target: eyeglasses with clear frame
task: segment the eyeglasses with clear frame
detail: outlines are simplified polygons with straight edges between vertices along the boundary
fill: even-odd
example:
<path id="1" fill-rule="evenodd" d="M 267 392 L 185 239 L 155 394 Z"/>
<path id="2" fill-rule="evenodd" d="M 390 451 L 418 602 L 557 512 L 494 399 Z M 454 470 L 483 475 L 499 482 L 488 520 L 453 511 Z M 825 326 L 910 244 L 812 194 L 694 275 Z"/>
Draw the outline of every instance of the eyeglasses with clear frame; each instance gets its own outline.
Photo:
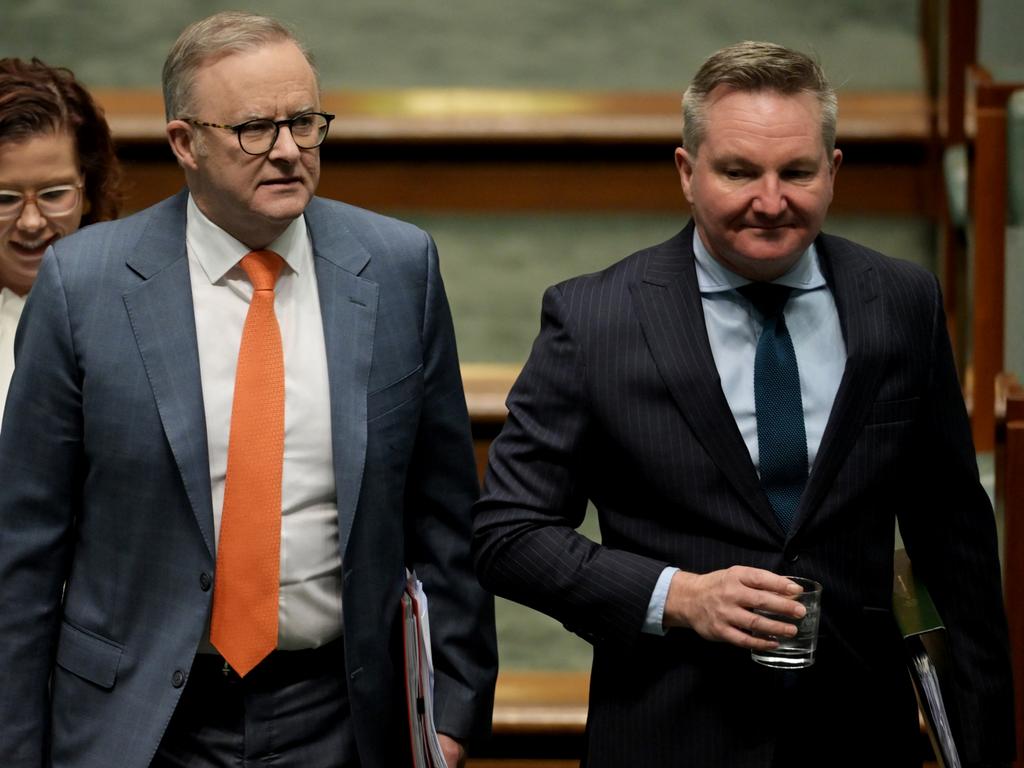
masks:
<path id="1" fill-rule="evenodd" d="M 72 213 L 78 205 L 84 184 L 80 182 L 75 184 L 62 184 L 31 191 L 23 191 L 0 189 L 0 220 L 7 221 L 19 218 L 25 206 L 31 200 L 44 217 L 59 217 Z"/>
<path id="2" fill-rule="evenodd" d="M 287 126 L 296 145 L 302 149 L 312 149 L 321 145 L 326 137 L 330 123 L 335 118 L 334 114 L 319 112 L 305 112 L 286 119 L 276 121 L 268 118 L 255 119 L 232 125 L 213 123 L 190 118 L 180 118 L 185 122 L 198 126 L 223 129 L 233 131 L 237 136 L 240 148 L 248 154 L 258 156 L 270 152 L 275 145 L 282 126 Z"/>

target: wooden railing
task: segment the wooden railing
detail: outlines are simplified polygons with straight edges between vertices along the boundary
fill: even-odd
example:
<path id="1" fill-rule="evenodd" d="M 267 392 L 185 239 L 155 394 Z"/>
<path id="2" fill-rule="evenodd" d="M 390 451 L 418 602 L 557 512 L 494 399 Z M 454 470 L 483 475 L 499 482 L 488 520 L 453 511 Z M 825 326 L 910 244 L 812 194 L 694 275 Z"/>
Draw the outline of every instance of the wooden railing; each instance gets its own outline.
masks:
<path id="1" fill-rule="evenodd" d="M 971 323 L 973 384 L 971 394 L 972 429 L 976 450 L 993 451 L 996 438 L 996 378 L 1003 370 L 1004 342 L 1005 246 L 1007 219 L 1007 102 L 1013 92 L 1024 87 L 1024 83 L 996 83 L 981 67 L 972 67 L 968 90 L 967 129 L 972 151 L 969 172 L 970 210 L 973 227 L 973 294 Z"/>
<path id="2" fill-rule="evenodd" d="M 607 210 L 683 211 L 685 207 L 671 155 L 680 142 L 679 93 L 596 93 L 557 91 L 499 91 L 446 89 L 324 94 L 323 107 L 337 115 L 322 153 L 321 194 L 378 210 L 489 211 Z M 925 94 L 898 92 L 843 92 L 840 97 L 839 141 L 847 156 L 837 181 L 834 211 L 936 216 L 940 201 L 928 148 L 933 113 Z M 179 190 L 184 181 L 164 138 L 164 118 L 160 95 L 154 90 L 97 90 L 96 95 L 108 115 L 125 166 L 129 209 L 145 207 Z"/>
<path id="3" fill-rule="evenodd" d="M 1001 508 L 1003 520 L 1003 560 L 1004 598 L 1009 628 L 1014 680 L 1016 729 L 1019 738 L 1024 732 L 1024 389 L 1012 378 L 1005 385 L 1005 417 L 996 464 L 997 478 L 997 506 Z M 1015 766 L 1024 766 L 1024 755 L 1019 755 Z"/>
<path id="4" fill-rule="evenodd" d="M 477 750 L 479 758 L 471 762 L 471 768 L 482 768 L 493 765 L 508 768 L 513 765 L 576 768 L 582 755 L 587 712 L 589 674 L 585 672 L 513 671 L 500 673 L 496 690 L 492 737 Z"/>

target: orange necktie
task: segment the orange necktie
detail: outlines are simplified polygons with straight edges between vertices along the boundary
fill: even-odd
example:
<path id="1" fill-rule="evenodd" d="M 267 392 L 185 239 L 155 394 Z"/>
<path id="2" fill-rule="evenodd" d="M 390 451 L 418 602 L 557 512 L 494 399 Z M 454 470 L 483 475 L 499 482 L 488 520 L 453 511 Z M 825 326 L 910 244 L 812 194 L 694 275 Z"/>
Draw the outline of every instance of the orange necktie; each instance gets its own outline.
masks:
<path id="1" fill-rule="evenodd" d="M 240 343 L 230 427 L 224 499 L 217 552 L 210 640 L 238 675 L 244 676 L 276 647 L 278 631 L 278 607 L 285 396 L 284 363 L 280 332 L 274 310 L 274 286 L 284 263 L 280 256 L 272 251 L 252 251 L 240 261 L 254 288 Z"/>

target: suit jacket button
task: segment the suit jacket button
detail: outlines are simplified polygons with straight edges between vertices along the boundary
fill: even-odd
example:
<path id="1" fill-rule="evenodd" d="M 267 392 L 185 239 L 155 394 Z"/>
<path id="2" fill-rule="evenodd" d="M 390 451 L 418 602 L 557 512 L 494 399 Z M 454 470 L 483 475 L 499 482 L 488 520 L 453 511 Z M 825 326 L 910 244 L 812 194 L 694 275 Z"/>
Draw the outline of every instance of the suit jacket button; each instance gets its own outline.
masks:
<path id="1" fill-rule="evenodd" d="M 184 671 L 180 670 L 175 670 L 172 676 L 172 684 L 174 688 L 180 688 L 185 683 L 186 677 Z"/>
<path id="2" fill-rule="evenodd" d="M 202 572 L 199 577 L 199 583 L 201 588 L 203 592 L 209 591 L 212 585 L 212 580 L 208 573 Z"/>
<path id="3" fill-rule="evenodd" d="M 787 556 L 788 562 L 793 563 L 797 562 L 800 557 L 798 553 L 792 553 Z"/>

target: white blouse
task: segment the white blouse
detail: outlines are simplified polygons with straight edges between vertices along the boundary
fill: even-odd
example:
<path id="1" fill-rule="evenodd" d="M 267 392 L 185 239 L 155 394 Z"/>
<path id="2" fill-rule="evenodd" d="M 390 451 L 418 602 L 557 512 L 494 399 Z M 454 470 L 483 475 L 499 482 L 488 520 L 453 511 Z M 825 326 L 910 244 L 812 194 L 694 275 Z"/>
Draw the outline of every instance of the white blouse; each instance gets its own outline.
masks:
<path id="1" fill-rule="evenodd" d="M 14 356 L 13 352 L 15 331 L 25 303 L 25 297 L 21 296 L 6 288 L 0 288 L 0 420 L 2 420 L 3 410 L 7 395 L 9 385 L 14 369 Z"/>

